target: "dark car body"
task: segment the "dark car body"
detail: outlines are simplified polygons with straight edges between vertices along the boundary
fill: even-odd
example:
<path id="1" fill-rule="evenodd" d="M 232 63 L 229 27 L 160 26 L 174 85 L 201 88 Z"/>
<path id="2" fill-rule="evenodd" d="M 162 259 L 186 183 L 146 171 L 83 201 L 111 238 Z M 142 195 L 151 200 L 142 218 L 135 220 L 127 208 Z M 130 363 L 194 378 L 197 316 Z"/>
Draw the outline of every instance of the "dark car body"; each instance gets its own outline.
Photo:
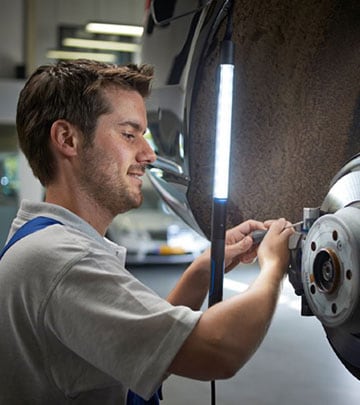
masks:
<path id="1" fill-rule="evenodd" d="M 286 0 L 236 0 L 232 14 L 233 22 L 232 39 L 235 45 L 235 82 L 229 192 L 227 218 L 229 227 L 249 218 L 262 219 L 285 217 L 294 223 L 301 219 L 303 207 L 319 206 L 327 192 L 331 179 L 343 164 L 360 150 L 359 66 L 360 58 L 354 50 L 360 42 L 360 2 L 335 0 L 306 1 L 293 3 Z M 198 1 L 194 0 L 152 0 L 146 14 L 145 30 L 142 41 L 142 61 L 155 66 L 155 78 L 152 95 L 148 101 L 149 122 L 159 158 L 150 172 L 153 183 L 171 207 L 190 225 L 210 236 L 218 66 L 220 61 L 220 48 L 229 14 L 229 0 Z"/>

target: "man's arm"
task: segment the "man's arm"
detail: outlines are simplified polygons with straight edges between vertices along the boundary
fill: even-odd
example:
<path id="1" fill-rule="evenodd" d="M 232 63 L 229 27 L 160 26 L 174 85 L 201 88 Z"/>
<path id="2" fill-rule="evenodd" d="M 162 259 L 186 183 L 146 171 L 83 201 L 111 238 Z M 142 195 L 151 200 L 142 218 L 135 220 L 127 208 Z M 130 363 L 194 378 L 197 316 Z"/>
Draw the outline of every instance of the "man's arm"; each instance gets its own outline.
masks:
<path id="1" fill-rule="evenodd" d="M 206 380 L 228 378 L 235 374 L 252 355 L 256 350 L 266 334 L 276 306 L 282 280 L 288 265 L 289 256 L 288 247 L 288 239 L 294 230 L 284 228 L 287 224 L 285 220 L 274 221 L 259 248 L 258 254 L 261 271 L 258 277 L 246 292 L 214 305 L 204 312 L 196 326 L 176 356 L 169 368 L 169 372 L 191 378 Z"/>
<path id="2" fill-rule="evenodd" d="M 196 310 L 201 307 L 208 291 L 210 282 L 210 249 L 207 249 L 204 253 L 197 258 L 186 270 L 175 287 L 168 296 L 167 299 L 172 305 L 184 305 Z M 247 262 L 251 261 L 256 257 L 257 251 L 253 247 L 253 243 L 252 239 L 249 235 L 252 231 L 260 229 L 266 229 L 263 223 L 255 220 L 249 220 L 231 229 L 226 232 L 225 249 L 225 271 L 229 271 L 234 267 L 241 262 Z"/>

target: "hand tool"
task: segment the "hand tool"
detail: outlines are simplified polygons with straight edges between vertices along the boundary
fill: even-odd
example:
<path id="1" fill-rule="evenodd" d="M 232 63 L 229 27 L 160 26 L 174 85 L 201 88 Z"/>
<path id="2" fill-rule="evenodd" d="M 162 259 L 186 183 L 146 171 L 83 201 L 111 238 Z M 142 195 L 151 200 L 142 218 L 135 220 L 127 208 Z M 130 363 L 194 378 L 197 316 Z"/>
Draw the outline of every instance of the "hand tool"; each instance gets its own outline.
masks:
<path id="1" fill-rule="evenodd" d="M 253 244 L 258 244 L 262 241 L 266 234 L 267 234 L 268 230 L 256 230 L 251 233 L 250 234 L 253 240 Z M 296 227 L 303 224 L 304 222 L 302 221 L 301 221 L 285 226 L 284 229 L 286 229 L 292 227 Z"/>

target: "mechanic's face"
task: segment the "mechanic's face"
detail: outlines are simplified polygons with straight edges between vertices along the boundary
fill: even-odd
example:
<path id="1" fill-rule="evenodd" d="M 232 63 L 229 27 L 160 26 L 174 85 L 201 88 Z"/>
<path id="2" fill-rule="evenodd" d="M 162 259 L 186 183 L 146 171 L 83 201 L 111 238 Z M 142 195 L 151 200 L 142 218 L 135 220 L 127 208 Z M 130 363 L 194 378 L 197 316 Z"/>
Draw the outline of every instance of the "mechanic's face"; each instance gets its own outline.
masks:
<path id="1" fill-rule="evenodd" d="M 82 174 L 80 180 L 81 186 L 87 194 L 103 207 L 111 212 L 113 216 L 141 205 L 143 197 L 141 192 L 142 178 L 146 165 L 154 161 L 156 156 L 148 143 L 144 138 L 144 134 L 147 127 L 146 111 L 144 101 L 141 95 L 135 91 L 129 91 L 115 88 L 105 90 L 105 95 L 111 107 L 110 113 L 102 115 L 98 118 L 93 145 L 85 149 L 81 159 Z"/>

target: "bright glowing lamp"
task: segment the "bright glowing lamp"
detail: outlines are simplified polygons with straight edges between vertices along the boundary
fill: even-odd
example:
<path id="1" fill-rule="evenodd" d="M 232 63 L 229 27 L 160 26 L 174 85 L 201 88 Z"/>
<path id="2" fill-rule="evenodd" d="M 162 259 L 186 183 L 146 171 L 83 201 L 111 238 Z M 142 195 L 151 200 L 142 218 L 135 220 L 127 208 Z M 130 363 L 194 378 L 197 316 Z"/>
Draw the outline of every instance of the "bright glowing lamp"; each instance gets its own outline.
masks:
<path id="1" fill-rule="evenodd" d="M 216 132 L 215 157 L 214 182 L 213 185 L 213 197 L 217 199 L 228 199 L 229 168 L 231 143 L 231 128 L 232 114 L 233 92 L 233 88 L 234 64 L 220 64 L 220 78 L 217 113 Z"/>
<path id="2" fill-rule="evenodd" d="M 233 58 L 233 44 L 231 40 L 226 39 L 222 42 L 221 55 L 221 59 L 219 67 L 219 87 L 216 122 L 215 157 L 213 189 L 212 219 L 211 238 L 211 276 L 209 292 L 209 307 L 222 300 L 223 292 L 224 259 L 226 224 L 226 215 L 229 184 L 229 167 L 230 161 L 231 139 L 233 95 L 234 69 Z"/>

